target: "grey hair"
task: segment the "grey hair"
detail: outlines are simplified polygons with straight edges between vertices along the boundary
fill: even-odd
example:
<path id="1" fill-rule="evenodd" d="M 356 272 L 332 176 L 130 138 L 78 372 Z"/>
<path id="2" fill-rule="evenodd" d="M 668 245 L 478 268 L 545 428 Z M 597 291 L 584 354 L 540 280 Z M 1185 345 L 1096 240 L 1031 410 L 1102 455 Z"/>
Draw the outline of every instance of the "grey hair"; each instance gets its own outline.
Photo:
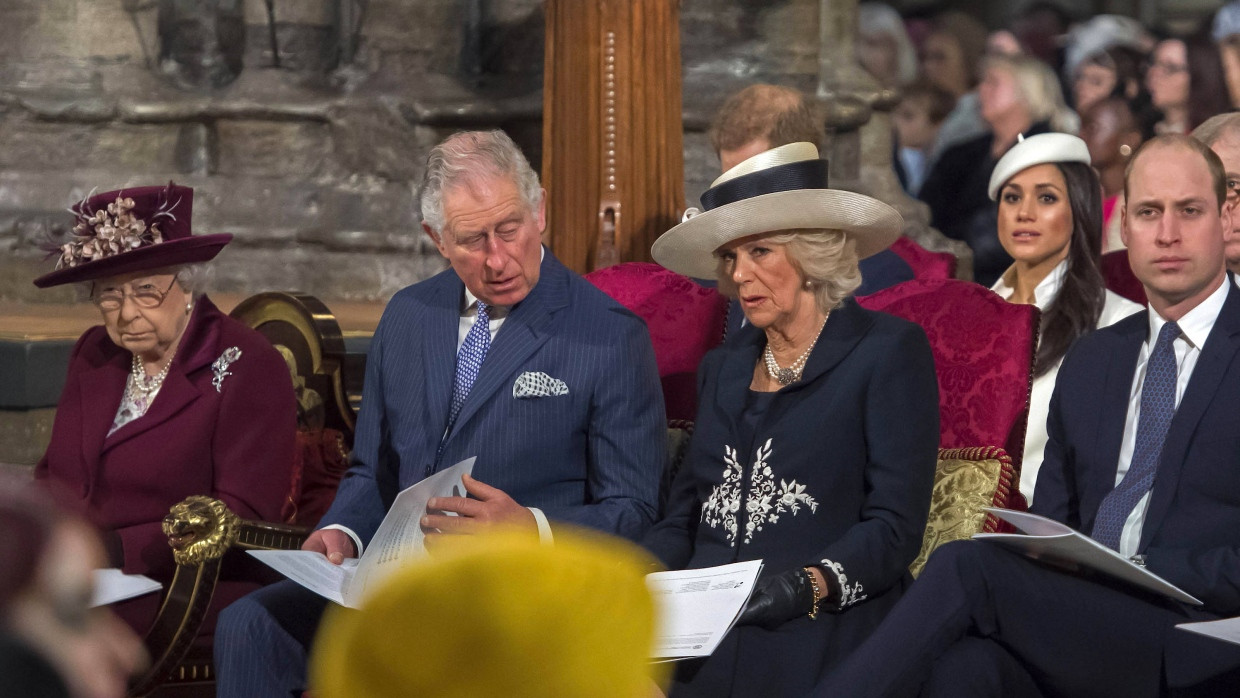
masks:
<path id="1" fill-rule="evenodd" d="M 761 238 L 769 244 L 784 246 L 789 260 L 798 271 L 803 283 L 808 282 L 812 287 L 817 308 L 824 314 L 835 308 L 861 285 L 862 279 L 855 242 L 842 231 L 833 229 L 803 229 L 778 232 Z M 730 297 L 737 297 L 737 288 L 726 268 L 726 261 L 720 258 L 717 269 L 718 289 Z"/>
<path id="2" fill-rule="evenodd" d="M 444 225 L 443 199 L 445 192 L 459 186 L 473 187 L 480 178 L 502 176 L 511 177 L 529 210 L 534 211 L 541 201 L 542 191 L 539 179 L 520 149 L 505 132 L 497 129 L 489 131 L 469 131 L 456 133 L 433 148 L 429 154 L 420 192 L 420 204 L 423 221 L 436 233 L 442 233 Z"/>
<path id="3" fill-rule="evenodd" d="M 1200 142 L 1211 147 L 1220 140 L 1227 136 L 1240 136 L 1240 112 L 1232 111 L 1213 116 L 1203 122 L 1192 131 L 1191 136 Z"/>
<path id="4" fill-rule="evenodd" d="M 177 282 L 186 293 L 197 299 L 204 295 L 208 289 L 214 277 L 214 271 L 211 265 L 205 262 L 182 265 L 169 271 L 177 275 Z"/>

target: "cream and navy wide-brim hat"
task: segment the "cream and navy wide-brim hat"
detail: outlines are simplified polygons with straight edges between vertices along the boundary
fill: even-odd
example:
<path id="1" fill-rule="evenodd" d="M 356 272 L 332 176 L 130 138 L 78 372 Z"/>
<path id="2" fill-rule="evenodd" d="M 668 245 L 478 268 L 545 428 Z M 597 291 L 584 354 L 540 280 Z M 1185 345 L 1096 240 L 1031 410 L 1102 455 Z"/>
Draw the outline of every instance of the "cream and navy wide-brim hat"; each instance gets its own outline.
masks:
<path id="1" fill-rule="evenodd" d="M 859 258 L 864 258 L 884 250 L 902 234 L 904 220 L 894 208 L 873 198 L 852 192 L 827 188 L 827 161 L 820 158 L 816 147 L 812 143 L 802 142 L 778 147 L 751 157 L 721 175 L 701 197 L 702 213 L 690 208 L 682 222 L 659 237 L 651 247 L 654 260 L 670 270 L 695 278 L 715 278 L 717 264 L 714 252 L 724 244 L 748 236 L 797 229 L 837 229 L 854 240 Z"/>
<path id="2" fill-rule="evenodd" d="M 1087 144 L 1077 136 L 1061 133 L 1044 133 L 1025 138 L 1021 138 L 996 164 L 988 184 L 988 195 L 991 200 L 997 200 L 999 190 L 1014 176 L 1024 170 L 1037 165 L 1050 163 L 1077 162 L 1089 165 L 1091 160 Z"/>

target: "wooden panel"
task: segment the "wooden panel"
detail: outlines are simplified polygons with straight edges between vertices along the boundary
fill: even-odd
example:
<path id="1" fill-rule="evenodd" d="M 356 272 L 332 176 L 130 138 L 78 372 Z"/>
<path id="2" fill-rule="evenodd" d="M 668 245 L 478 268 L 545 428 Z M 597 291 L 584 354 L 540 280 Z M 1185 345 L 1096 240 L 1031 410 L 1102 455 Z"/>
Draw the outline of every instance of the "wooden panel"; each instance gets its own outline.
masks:
<path id="1" fill-rule="evenodd" d="M 649 249 L 655 238 L 678 221 L 684 198 L 678 0 L 547 0 L 546 9 L 543 181 L 548 191 L 548 227 L 545 240 L 564 264 L 582 273 L 623 261 L 650 261 Z"/>

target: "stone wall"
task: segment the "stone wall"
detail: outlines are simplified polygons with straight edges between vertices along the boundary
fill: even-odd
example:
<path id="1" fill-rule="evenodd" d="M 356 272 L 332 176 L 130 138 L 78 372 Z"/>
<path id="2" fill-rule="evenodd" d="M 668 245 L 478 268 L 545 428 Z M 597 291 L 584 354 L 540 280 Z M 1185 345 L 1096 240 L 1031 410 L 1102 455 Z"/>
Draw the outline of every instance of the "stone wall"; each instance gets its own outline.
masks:
<path id="1" fill-rule="evenodd" d="M 275 0 L 273 33 L 264 0 L 6 0 L 0 6 L 0 300 L 60 301 L 72 298 L 71 290 L 35 291 L 29 281 L 50 265 L 36 247 L 69 220 L 63 209 L 91 191 L 174 180 L 196 188 L 196 231 L 233 233 L 237 240 L 218 258 L 216 285 L 226 292 L 247 293 L 269 288 L 304 290 L 328 299 L 384 300 L 399 288 L 442 269 L 442 261 L 419 230 L 414 190 L 428 148 L 454 129 L 498 126 L 508 129 L 539 165 L 543 15 L 538 0 Z M 682 0 L 687 196 L 693 202 L 718 171 L 703 132 L 710 115 L 728 92 L 755 80 L 779 80 L 812 89 L 816 70 L 817 0 Z"/>

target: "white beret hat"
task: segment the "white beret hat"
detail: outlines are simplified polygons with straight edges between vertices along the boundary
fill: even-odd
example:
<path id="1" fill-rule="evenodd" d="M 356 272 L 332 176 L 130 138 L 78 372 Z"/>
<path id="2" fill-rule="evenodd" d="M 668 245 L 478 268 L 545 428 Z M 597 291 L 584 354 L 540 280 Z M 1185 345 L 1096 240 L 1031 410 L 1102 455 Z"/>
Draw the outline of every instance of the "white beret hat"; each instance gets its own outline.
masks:
<path id="1" fill-rule="evenodd" d="M 991 200 L 997 200 L 999 190 L 1007 181 L 1020 172 L 1036 165 L 1050 163 L 1077 162 L 1089 165 L 1091 160 L 1087 145 L 1080 137 L 1062 133 L 1043 133 L 1019 140 L 997 163 L 989 180 L 988 195 Z"/>

